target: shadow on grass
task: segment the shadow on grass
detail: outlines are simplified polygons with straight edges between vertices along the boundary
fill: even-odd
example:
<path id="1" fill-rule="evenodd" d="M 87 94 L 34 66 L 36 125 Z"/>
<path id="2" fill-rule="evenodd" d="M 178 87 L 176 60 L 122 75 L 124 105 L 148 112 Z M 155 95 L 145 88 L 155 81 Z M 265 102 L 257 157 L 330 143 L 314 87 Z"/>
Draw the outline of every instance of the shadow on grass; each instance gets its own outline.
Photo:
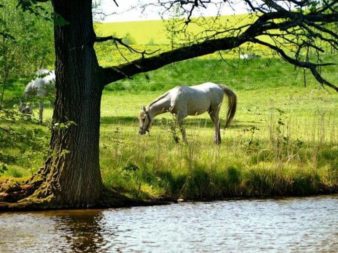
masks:
<path id="1" fill-rule="evenodd" d="M 106 117 L 101 117 L 101 124 L 115 125 L 116 124 L 124 124 L 134 126 L 138 126 L 138 119 L 137 117 L 127 116 L 104 116 Z M 204 127 L 213 128 L 214 126 L 210 119 L 200 119 L 186 118 L 184 121 L 184 125 L 187 126 Z M 261 124 L 261 122 L 257 121 L 240 121 L 240 122 L 235 120 L 231 123 L 230 128 L 235 128 L 237 129 L 242 128 L 246 128 Z M 158 125 L 159 126 L 164 125 L 168 125 L 172 124 L 172 120 L 170 119 L 163 118 L 161 119 L 155 119 L 154 121 L 154 125 Z M 223 128 L 225 124 L 225 120 L 221 120 L 221 127 Z"/>

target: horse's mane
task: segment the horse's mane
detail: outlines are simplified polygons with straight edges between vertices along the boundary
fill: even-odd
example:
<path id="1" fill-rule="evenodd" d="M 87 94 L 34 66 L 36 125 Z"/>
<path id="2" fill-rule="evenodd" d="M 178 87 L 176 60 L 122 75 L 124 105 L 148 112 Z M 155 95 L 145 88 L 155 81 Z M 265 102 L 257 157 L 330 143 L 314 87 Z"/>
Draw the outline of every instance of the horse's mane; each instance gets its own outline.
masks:
<path id="1" fill-rule="evenodd" d="M 148 105 L 148 108 L 154 104 L 168 95 L 168 92 L 165 93 L 159 97 L 157 98 Z"/>

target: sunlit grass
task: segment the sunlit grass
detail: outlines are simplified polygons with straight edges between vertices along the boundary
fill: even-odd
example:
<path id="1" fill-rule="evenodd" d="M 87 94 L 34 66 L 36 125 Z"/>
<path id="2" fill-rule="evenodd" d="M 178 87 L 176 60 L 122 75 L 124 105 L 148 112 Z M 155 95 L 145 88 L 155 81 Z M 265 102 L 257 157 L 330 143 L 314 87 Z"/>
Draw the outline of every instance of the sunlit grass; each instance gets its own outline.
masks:
<path id="1" fill-rule="evenodd" d="M 216 17 L 205 17 L 193 18 L 187 27 L 183 19 L 158 20 L 138 21 L 103 23 L 95 23 L 94 27 L 95 31 L 98 36 L 113 36 L 123 39 L 123 41 L 137 51 L 131 50 L 113 41 L 109 41 L 95 44 L 95 50 L 97 54 L 100 65 L 105 66 L 112 66 L 132 61 L 144 57 L 149 57 L 167 51 L 193 43 L 202 42 L 207 38 L 222 38 L 226 36 L 238 36 L 239 30 L 234 32 L 233 28 L 237 28 L 243 31 L 246 29 L 245 25 L 251 24 L 257 19 L 257 15 L 253 14 L 242 14 L 238 15 L 228 15 Z M 238 48 L 221 53 L 223 59 L 229 60 L 230 59 L 239 58 L 241 54 L 255 54 L 262 58 L 271 58 L 276 57 L 276 53 L 264 46 L 248 42 L 242 45 Z M 284 51 L 294 55 L 297 48 L 277 38 L 272 39 L 266 35 L 261 35 L 259 39 L 272 44 L 279 41 Z M 200 57 L 198 59 L 219 59 L 220 52 Z M 321 47 L 327 52 L 332 51 L 329 45 L 322 44 Z M 310 58 L 317 56 L 316 52 L 310 52 Z M 140 52 L 148 52 L 142 56 Z M 170 30 L 170 27 L 174 27 L 174 31 Z M 299 55 L 304 57 L 304 52 Z M 289 39 L 292 35 L 288 35 Z"/>
<path id="2" fill-rule="evenodd" d="M 170 35 L 167 30 L 168 23 L 173 21 L 151 20 L 145 21 L 114 22 L 110 23 L 95 23 L 95 32 L 100 36 L 105 36 L 114 35 L 118 37 L 124 37 L 127 35 L 131 36 L 134 43 L 132 43 L 137 45 L 162 44 L 170 44 Z M 209 17 L 197 19 L 193 19 L 186 32 L 196 35 L 207 29 L 217 29 L 220 27 L 231 27 L 244 25 L 254 19 L 253 15 L 244 14 L 239 15 L 234 15 L 222 16 L 215 19 L 215 17 Z"/>
<path id="3" fill-rule="evenodd" d="M 224 33 L 225 30 L 231 29 L 251 23 L 257 18 L 254 14 L 242 14 L 238 15 L 228 15 L 216 17 L 205 17 L 193 18 L 187 27 L 182 19 L 157 20 L 103 23 L 94 23 L 95 31 L 98 36 L 113 36 L 124 39 L 122 40 L 137 51 L 134 51 L 111 41 L 96 44 L 95 48 L 100 65 L 105 66 L 111 66 L 128 62 L 141 58 L 140 52 L 147 52 L 146 57 L 153 56 L 157 54 L 194 43 L 204 41 L 206 36 L 211 36 L 211 38 L 218 38 L 213 34 L 220 32 L 221 37 L 226 35 L 233 36 L 232 32 Z M 228 59 L 239 58 L 240 54 L 247 53 L 255 54 L 265 58 L 273 57 L 274 55 L 271 50 L 263 46 L 250 43 L 245 43 L 240 48 L 226 52 L 221 54 L 223 59 Z M 199 59 L 219 59 L 219 53 L 216 53 L 199 57 Z M 266 36 L 261 36 L 260 39 L 271 43 L 271 38 Z M 173 32 L 169 27 L 175 27 Z"/>

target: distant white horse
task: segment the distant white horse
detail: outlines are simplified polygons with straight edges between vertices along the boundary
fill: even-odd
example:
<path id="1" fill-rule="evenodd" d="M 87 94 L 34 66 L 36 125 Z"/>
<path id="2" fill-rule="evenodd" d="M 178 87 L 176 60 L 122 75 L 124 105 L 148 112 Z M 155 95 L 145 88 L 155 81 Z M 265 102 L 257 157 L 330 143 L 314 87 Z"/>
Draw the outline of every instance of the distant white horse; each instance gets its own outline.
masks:
<path id="1" fill-rule="evenodd" d="M 26 98 L 30 98 L 34 97 L 38 98 L 39 102 L 39 122 L 42 123 L 43 121 L 43 114 L 44 104 L 43 100 L 53 94 L 55 89 L 55 73 L 54 71 L 50 71 L 46 69 L 41 69 L 36 72 L 36 78 L 27 84 L 27 85 L 24 92 L 24 97 Z M 25 108 L 27 108 L 26 104 L 25 106 L 24 104 Z"/>
<path id="2" fill-rule="evenodd" d="M 228 109 L 225 128 L 229 125 L 235 114 L 237 105 L 237 99 L 236 95 L 229 87 L 209 82 L 194 86 L 180 86 L 173 88 L 152 102 L 147 107 L 143 107 L 139 116 L 140 125 L 139 132 L 142 135 L 149 131 L 150 127 L 155 116 L 167 112 L 169 112 L 175 115 L 184 141 L 186 142 L 186 133 L 183 127 L 183 119 L 189 115 L 198 115 L 208 111 L 215 128 L 215 144 L 221 144 L 220 123 L 219 114 L 224 95 L 227 95 L 228 99 Z"/>
<path id="3" fill-rule="evenodd" d="M 260 56 L 254 53 L 249 53 L 245 54 L 240 54 L 240 59 L 243 60 L 259 59 L 260 57 Z"/>

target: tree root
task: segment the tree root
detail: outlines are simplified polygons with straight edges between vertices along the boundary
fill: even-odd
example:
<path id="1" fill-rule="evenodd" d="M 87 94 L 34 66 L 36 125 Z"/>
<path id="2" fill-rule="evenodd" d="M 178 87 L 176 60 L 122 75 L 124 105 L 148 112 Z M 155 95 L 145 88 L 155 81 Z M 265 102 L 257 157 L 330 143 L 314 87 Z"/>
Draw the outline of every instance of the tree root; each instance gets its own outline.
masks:
<path id="1" fill-rule="evenodd" d="M 0 202 L 0 211 L 29 211 L 42 210 L 53 209 L 57 209 L 62 208 L 57 205 L 55 205 L 55 204 L 52 197 L 42 199 L 32 198 L 28 197 L 13 203 L 14 202 Z"/>
<path id="2" fill-rule="evenodd" d="M 39 188 L 43 181 L 41 180 L 37 180 L 30 182 L 26 182 L 23 184 L 16 183 L 8 186 L 3 192 L 0 192 L 0 202 L 6 202 L 13 203 L 25 198 L 31 195 L 35 192 L 35 190 Z"/>
<path id="3" fill-rule="evenodd" d="M 64 203 L 60 200 L 55 195 L 51 194 L 50 195 L 41 197 L 40 194 L 43 189 L 43 180 L 38 180 L 27 184 L 23 184 L 21 185 L 17 183 L 11 186 L 4 192 L 0 193 L 0 211 L 24 211 L 47 210 L 63 209 L 86 208 L 90 209 L 97 208 L 113 208 L 124 207 L 139 206 L 162 205 L 169 204 L 175 202 L 173 199 L 166 198 L 150 199 L 143 200 L 130 198 L 116 191 L 104 188 L 102 192 L 101 197 L 96 204 L 88 206 Z"/>
<path id="4" fill-rule="evenodd" d="M 25 211 L 46 210 L 67 209 L 82 208 L 86 209 L 103 208 L 115 208 L 122 207 L 143 206 L 164 205 L 179 202 L 182 200 L 169 197 L 165 198 L 143 199 L 144 200 L 130 198 L 113 189 L 104 188 L 100 198 L 96 204 L 88 206 L 89 205 L 81 205 L 66 203 L 64 203 L 60 197 L 56 197 L 54 194 L 44 195 L 44 188 L 41 181 L 36 181 L 35 185 L 26 186 L 28 184 L 18 185 L 16 184 L 8 189 L 8 192 L 0 193 L 0 196 L 8 195 L 4 197 L 0 198 L 0 211 Z M 326 187 L 310 194 L 275 194 L 263 195 L 259 194 L 235 196 L 228 196 L 223 198 L 205 199 L 206 201 L 215 200 L 244 199 L 257 198 L 267 198 L 291 196 L 312 196 L 317 195 L 338 194 L 338 187 Z M 186 199 L 189 201 L 201 201 L 202 199 Z M 37 188 L 35 192 L 33 188 Z"/>

